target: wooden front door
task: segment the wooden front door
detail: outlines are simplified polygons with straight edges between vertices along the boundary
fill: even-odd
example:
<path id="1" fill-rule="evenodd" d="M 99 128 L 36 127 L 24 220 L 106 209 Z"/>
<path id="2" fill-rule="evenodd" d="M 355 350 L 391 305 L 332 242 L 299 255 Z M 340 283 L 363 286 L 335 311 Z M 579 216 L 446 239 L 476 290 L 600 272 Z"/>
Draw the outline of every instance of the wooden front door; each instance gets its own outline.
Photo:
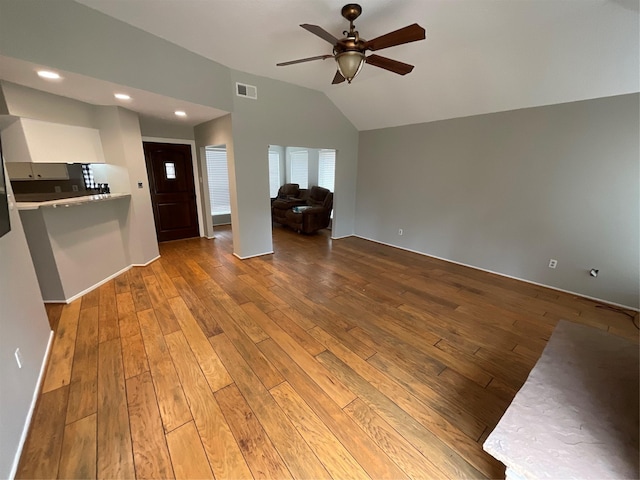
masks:
<path id="1" fill-rule="evenodd" d="M 159 242 L 199 236 L 195 190 L 191 151 L 191 147 L 187 145 L 143 142 L 144 150 L 157 236 Z"/>

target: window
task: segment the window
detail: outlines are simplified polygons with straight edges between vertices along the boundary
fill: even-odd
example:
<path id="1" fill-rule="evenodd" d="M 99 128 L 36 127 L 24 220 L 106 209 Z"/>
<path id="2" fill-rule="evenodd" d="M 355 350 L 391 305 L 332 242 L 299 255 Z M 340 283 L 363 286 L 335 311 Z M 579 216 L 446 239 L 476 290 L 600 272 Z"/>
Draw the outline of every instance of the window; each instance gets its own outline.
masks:
<path id="1" fill-rule="evenodd" d="M 165 175 L 166 179 L 176 179 L 175 163 L 171 162 L 166 162 L 164 163 L 165 169 Z"/>
<path id="2" fill-rule="evenodd" d="M 318 178 L 318 185 L 331 191 L 334 192 L 335 174 L 335 160 L 336 154 L 335 150 L 320 150 L 319 155 Z"/>
<path id="3" fill-rule="evenodd" d="M 227 160 L 226 147 L 205 147 L 209 191 L 211 203 L 211 215 L 222 215 L 231 213 L 230 205 Z"/>
<path id="4" fill-rule="evenodd" d="M 82 164 L 82 170 L 85 188 L 88 189 L 93 189 L 98 187 L 95 181 L 91 164 Z"/>
<path id="5" fill-rule="evenodd" d="M 291 170 L 290 183 L 297 183 L 301 189 L 308 189 L 308 152 L 305 150 L 291 152 Z"/>
<path id="6" fill-rule="evenodd" d="M 269 175 L 270 197 L 274 199 L 277 195 L 280 185 L 280 156 L 278 152 L 273 151 L 269 151 Z"/>

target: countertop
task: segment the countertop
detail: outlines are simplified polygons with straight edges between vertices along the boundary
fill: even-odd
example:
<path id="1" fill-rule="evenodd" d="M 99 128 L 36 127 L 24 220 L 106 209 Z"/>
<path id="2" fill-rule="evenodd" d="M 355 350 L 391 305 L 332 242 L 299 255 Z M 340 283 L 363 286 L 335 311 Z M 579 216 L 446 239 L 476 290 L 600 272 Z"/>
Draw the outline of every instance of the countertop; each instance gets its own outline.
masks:
<path id="1" fill-rule="evenodd" d="M 130 197 L 130 194 L 116 193 L 110 194 L 102 194 L 88 195 L 47 201 L 33 202 L 16 202 L 16 206 L 18 210 L 33 210 L 50 207 L 51 208 L 63 208 L 85 204 L 89 203 L 106 201 Z"/>
<path id="2" fill-rule="evenodd" d="M 638 478 L 639 470 L 638 455 L 639 397 L 638 373 L 639 363 L 638 346 L 630 341 L 591 327 L 560 321 L 541 357 L 495 429 L 484 443 L 484 449 L 507 466 L 507 478 L 536 479 L 548 478 L 577 479 Z"/>

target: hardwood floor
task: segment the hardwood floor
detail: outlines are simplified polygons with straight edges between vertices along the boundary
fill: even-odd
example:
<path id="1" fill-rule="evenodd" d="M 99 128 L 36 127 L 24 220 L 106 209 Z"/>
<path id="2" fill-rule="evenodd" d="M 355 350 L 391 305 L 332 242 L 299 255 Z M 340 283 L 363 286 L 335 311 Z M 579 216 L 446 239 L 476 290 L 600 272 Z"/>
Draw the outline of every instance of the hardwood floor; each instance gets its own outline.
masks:
<path id="1" fill-rule="evenodd" d="M 595 302 L 355 238 L 330 241 L 327 232 L 308 237 L 275 227 L 274 254 L 241 261 L 232 255 L 231 230 L 219 229 L 215 240 L 195 239 L 161 244 L 161 259 L 146 267 L 133 269 L 69 305 L 46 306 L 56 333 L 46 377 L 16 478 L 451 478 L 502 477 L 505 468 L 482 451 L 481 445 L 528 376 L 559 318 L 586 324 L 638 341 L 638 333 L 629 314 L 601 307 Z"/>

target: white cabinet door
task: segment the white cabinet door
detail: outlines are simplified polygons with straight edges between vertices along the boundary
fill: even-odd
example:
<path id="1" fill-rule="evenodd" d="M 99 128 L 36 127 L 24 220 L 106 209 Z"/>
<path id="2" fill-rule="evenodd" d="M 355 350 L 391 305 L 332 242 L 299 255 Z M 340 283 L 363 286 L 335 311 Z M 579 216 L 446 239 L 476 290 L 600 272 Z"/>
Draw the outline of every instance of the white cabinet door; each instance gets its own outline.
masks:
<path id="1" fill-rule="evenodd" d="M 8 173 L 10 180 L 65 180 L 69 178 L 67 166 L 66 164 L 36 164 L 21 162 L 7 162 L 6 164 Z"/>
<path id="2" fill-rule="evenodd" d="M 33 173 L 30 163 L 20 162 L 6 162 L 6 166 L 8 175 L 10 180 L 34 180 Z"/>
<path id="3" fill-rule="evenodd" d="M 34 163 L 35 164 L 31 164 L 33 173 L 33 177 L 36 179 L 49 180 L 65 180 L 69 178 L 67 166 L 66 164 L 47 163 L 42 163 L 38 164 Z"/>

